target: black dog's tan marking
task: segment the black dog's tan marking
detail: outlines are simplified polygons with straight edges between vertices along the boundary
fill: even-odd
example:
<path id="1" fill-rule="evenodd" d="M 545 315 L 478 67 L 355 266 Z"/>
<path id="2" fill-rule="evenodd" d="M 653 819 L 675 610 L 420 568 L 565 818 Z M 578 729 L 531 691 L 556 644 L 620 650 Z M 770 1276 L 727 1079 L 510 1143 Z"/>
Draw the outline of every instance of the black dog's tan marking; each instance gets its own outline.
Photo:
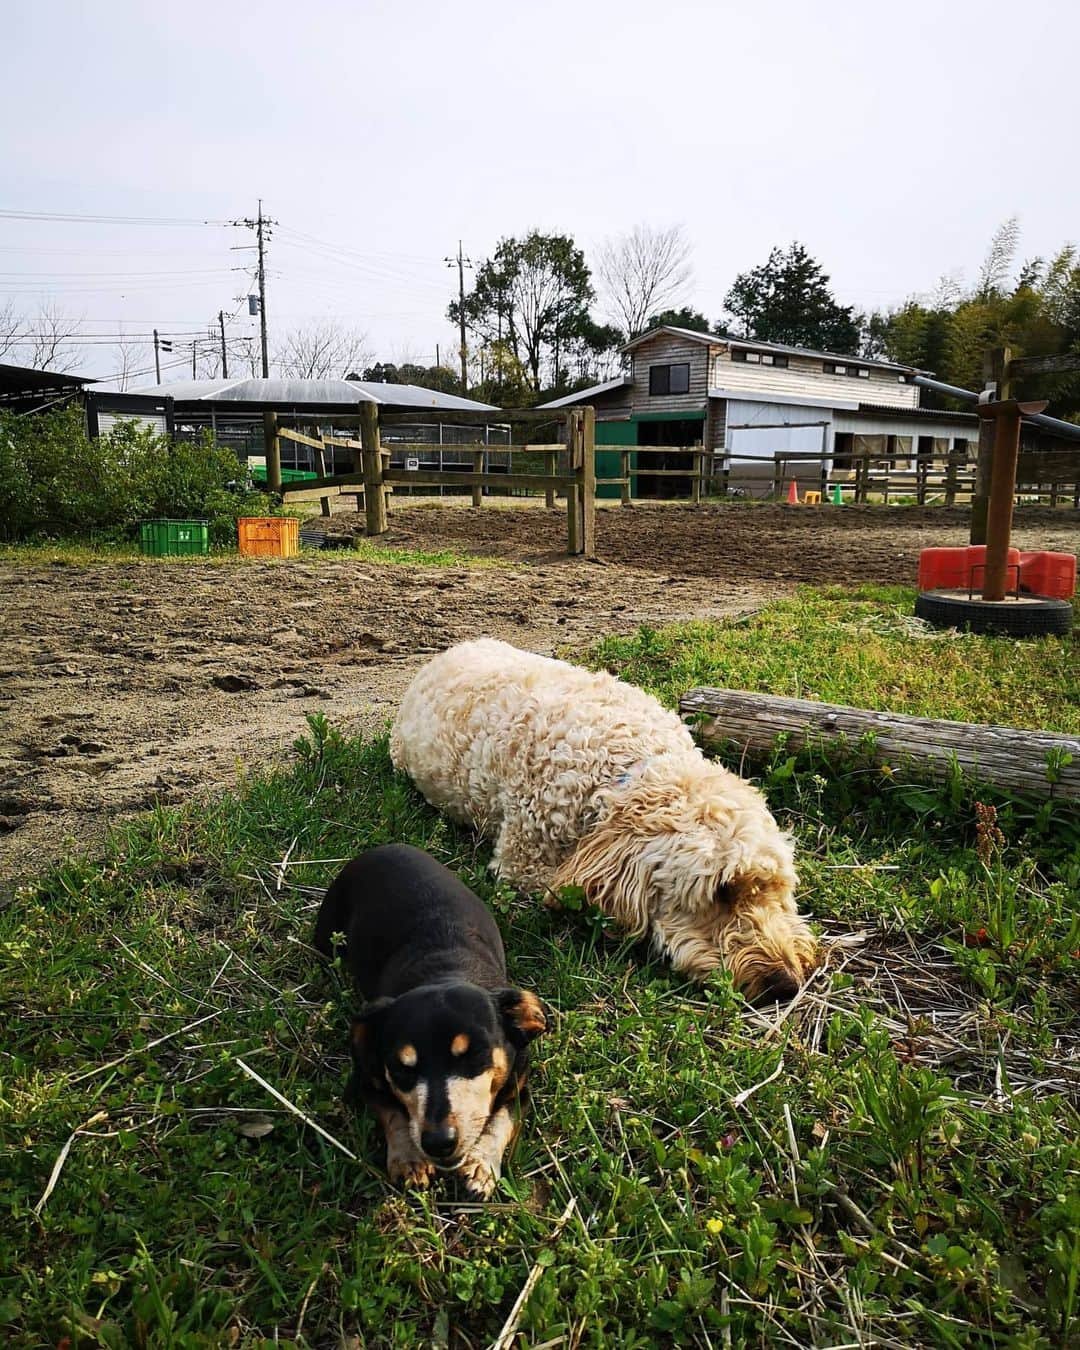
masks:
<path id="1" fill-rule="evenodd" d="M 457 1172 L 472 1193 L 486 1197 L 493 1192 L 514 1126 L 509 1107 L 525 1088 L 529 1042 L 545 1030 L 544 1012 L 536 995 L 507 986 L 504 950 L 498 928 L 485 906 L 457 877 L 425 853 L 406 844 L 374 848 L 348 864 L 327 891 L 317 921 L 314 944 L 328 958 L 335 954 L 333 935 L 344 934 L 344 958 L 368 1004 L 353 1023 L 351 1041 L 354 1070 L 349 1089 L 376 1112 L 387 1140 L 387 1166 L 392 1181 L 427 1186 L 436 1169 Z"/>

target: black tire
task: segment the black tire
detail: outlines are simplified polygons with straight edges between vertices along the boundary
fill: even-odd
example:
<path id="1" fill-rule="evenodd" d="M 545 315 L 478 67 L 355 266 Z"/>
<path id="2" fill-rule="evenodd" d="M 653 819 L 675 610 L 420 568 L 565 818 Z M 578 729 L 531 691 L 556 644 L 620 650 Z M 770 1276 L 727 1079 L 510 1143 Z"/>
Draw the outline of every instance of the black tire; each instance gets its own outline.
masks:
<path id="1" fill-rule="evenodd" d="M 1069 601 L 1055 598 L 1029 598 L 991 602 L 934 592 L 924 592 L 917 595 L 914 614 L 936 627 L 951 627 L 976 633 L 999 634 L 1014 636 L 1038 636 L 1067 634 L 1072 630 L 1073 608 Z"/>

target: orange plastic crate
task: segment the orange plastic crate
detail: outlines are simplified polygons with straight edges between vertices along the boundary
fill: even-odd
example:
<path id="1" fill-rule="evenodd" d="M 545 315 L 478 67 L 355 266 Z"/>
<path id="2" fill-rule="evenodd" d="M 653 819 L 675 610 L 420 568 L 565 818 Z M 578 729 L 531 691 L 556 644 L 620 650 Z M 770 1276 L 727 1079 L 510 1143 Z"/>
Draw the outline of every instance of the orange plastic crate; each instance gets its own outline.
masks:
<path id="1" fill-rule="evenodd" d="M 299 519 L 286 517 L 251 517 L 238 519 L 238 551 L 245 556 L 290 557 L 299 554 Z"/>

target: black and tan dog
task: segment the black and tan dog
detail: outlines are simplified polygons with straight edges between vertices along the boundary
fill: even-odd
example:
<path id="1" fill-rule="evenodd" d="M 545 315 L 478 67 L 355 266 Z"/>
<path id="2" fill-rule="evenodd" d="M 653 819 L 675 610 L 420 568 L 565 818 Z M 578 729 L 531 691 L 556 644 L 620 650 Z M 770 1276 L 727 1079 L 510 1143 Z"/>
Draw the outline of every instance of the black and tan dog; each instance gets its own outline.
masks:
<path id="1" fill-rule="evenodd" d="M 487 1198 L 494 1190 L 514 1127 L 509 1108 L 525 1086 L 529 1043 L 546 1028 L 544 1014 L 536 995 L 508 986 L 503 945 L 494 919 L 478 897 L 447 869 L 418 848 L 396 844 L 374 848 L 347 864 L 326 893 L 317 921 L 314 944 L 328 958 L 335 954 L 334 934 L 345 936 L 342 954 L 368 1004 L 352 1024 L 353 1094 L 362 1098 L 378 1116 L 386 1136 L 388 1172 L 392 1181 L 426 1187 L 437 1170 L 457 1173 L 471 1193 Z"/>

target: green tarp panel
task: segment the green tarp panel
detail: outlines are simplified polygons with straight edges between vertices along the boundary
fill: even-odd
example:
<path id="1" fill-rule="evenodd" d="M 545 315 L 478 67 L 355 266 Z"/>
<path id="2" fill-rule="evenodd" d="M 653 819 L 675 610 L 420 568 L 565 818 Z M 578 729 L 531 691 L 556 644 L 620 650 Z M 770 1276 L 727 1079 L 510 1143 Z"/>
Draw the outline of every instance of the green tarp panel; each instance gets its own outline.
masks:
<path id="1" fill-rule="evenodd" d="M 605 451 L 601 448 L 606 445 L 624 446 L 637 444 L 638 436 L 636 421 L 619 420 L 615 421 L 597 421 L 595 429 L 596 455 L 596 472 L 598 478 L 619 478 L 621 469 L 621 454 L 617 451 Z M 603 499 L 619 499 L 621 490 L 617 484 L 597 484 L 597 497 Z M 633 463 L 637 456 L 631 456 L 632 467 L 637 467 Z"/>

